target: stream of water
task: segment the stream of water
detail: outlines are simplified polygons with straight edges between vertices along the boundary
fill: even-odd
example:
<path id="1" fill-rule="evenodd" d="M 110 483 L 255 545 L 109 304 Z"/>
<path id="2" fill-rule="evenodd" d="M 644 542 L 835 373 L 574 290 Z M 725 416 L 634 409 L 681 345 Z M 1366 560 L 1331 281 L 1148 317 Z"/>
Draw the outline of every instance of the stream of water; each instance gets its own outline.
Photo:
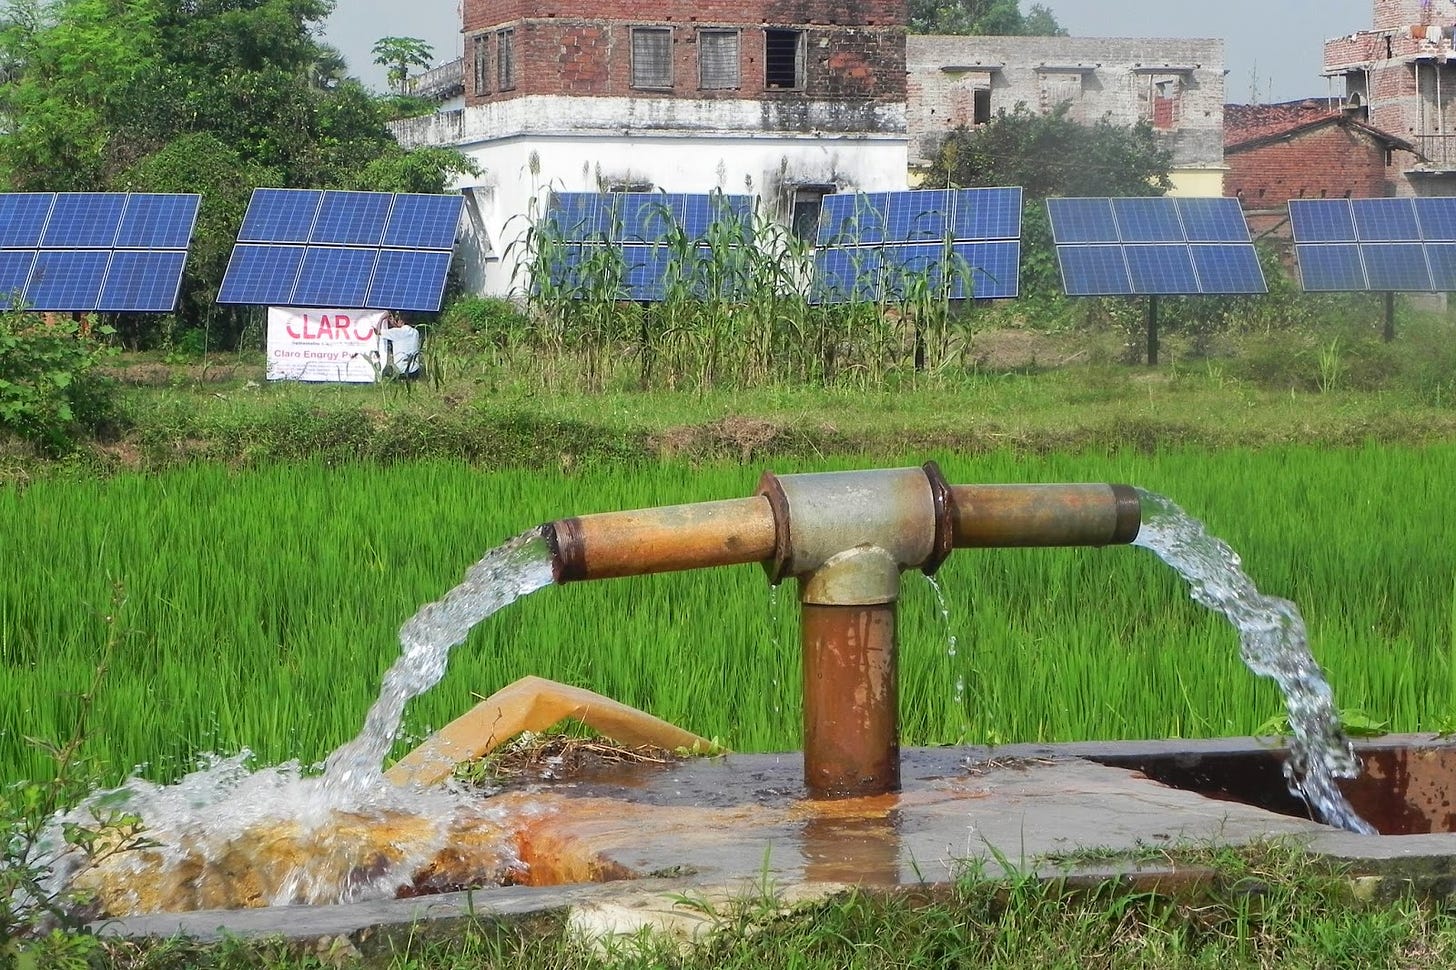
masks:
<path id="1" fill-rule="evenodd" d="M 1204 526 L 1165 497 L 1139 490 L 1143 511 L 1142 526 L 1133 544 L 1151 550 L 1189 582 L 1193 600 L 1227 617 L 1238 631 L 1243 661 L 1256 674 L 1274 679 L 1286 699 L 1290 732 L 1289 754 L 1283 769 L 1291 792 L 1305 801 L 1320 820 L 1356 833 L 1376 834 L 1375 829 L 1357 815 L 1338 787 L 1337 779 L 1357 777 L 1361 768 L 1339 719 L 1332 691 L 1310 651 L 1304 621 L 1293 602 L 1261 593 L 1241 568 L 1241 559 L 1225 542 L 1209 534 Z"/>

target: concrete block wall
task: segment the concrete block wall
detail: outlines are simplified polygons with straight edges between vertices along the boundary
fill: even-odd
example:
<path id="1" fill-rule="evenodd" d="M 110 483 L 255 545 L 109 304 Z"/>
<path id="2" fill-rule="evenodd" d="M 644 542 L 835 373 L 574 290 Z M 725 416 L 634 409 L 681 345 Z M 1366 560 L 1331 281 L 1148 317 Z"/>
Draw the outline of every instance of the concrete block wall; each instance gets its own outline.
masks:
<path id="1" fill-rule="evenodd" d="M 1223 107 L 1225 98 L 1223 41 L 1218 39 L 1185 39 L 1038 37 L 962 37 L 913 35 L 907 39 L 907 119 L 910 129 L 912 161 L 926 161 L 944 135 L 971 120 L 968 107 L 975 86 L 989 84 L 991 112 L 1012 111 L 1019 102 L 1034 110 L 1049 110 L 1052 100 L 1072 94 L 1072 117 L 1089 123 L 1105 117 L 1115 123 L 1131 125 L 1141 119 L 1163 124 L 1160 137 L 1173 154 L 1176 168 L 1216 168 L 1222 165 Z M 1160 104 L 1151 94 L 1150 79 L 1175 78 L 1178 89 L 1177 105 Z M 1088 69 L 1079 73 L 1066 70 L 1079 65 Z M 1162 67 L 1192 70 L 1162 72 Z"/>

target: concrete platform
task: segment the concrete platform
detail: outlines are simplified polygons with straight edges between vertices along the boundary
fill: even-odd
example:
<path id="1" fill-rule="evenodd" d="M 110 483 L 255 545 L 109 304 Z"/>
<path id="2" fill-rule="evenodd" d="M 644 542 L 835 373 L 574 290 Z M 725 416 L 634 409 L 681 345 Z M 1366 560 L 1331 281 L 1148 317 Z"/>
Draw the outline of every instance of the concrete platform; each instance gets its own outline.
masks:
<path id="1" fill-rule="evenodd" d="M 722 901 L 751 896 L 802 900 L 856 886 L 932 889 L 974 869 L 997 875 L 1006 867 L 1049 875 L 1127 876 L 1154 880 L 1179 877 L 1155 850 L 1238 845 L 1279 836 L 1297 837 L 1314 851 L 1344 860 L 1358 873 L 1415 880 L 1443 892 L 1456 885 L 1456 835 L 1444 833 L 1456 747 L 1429 736 L 1401 736 L 1359 745 L 1366 762 L 1385 766 L 1366 775 L 1364 799 L 1403 804 L 1408 835 L 1355 836 L 1299 816 L 1303 807 L 1283 791 L 1280 749 L 1258 739 L 922 749 L 902 751 L 902 791 L 896 795 L 828 802 L 804 800 L 801 755 L 733 755 L 661 765 L 610 766 L 498 796 L 533 806 L 521 829 L 522 854 L 541 885 L 500 887 L 352 904 L 158 914 L 99 923 L 97 932 L 115 936 L 272 937 L 363 946 L 428 920 L 442 933 L 462 919 L 513 918 L 566 910 L 591 932 L 633 931 L 648 923 L 688 937 L 699 933 L 712 906 L 682 907 L 682 896 Z M 1233 790 L 1241 779 L 1253 787 L 1246 795 Z"/>

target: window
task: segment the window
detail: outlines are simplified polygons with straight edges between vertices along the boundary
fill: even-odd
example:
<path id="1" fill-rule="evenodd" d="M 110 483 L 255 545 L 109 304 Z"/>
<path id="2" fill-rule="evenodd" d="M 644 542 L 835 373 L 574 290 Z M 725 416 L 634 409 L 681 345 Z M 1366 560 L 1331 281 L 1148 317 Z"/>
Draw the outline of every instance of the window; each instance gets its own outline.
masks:
<path id="1" fill-rule="evenodd" d="M 1154 128 L 1168 130 L 1178 126 L 1181 105 L 1182 79 L 1176 76 L 1162 77 L 1153 76 L 1150 86 L 1151 104 L 1150 120 Z"/>
<path id="2" fill-rule="evenodd" d="M 735 29 L 703 29 L 698 30 L 697 43 L 699 70 L 699 88 L 706 90 L 733 89 L 740 87 L 740 32 Z"/>
<path id="3" fill-rule="evenodd" d="M 488 49 L 489 41 L 488 35 L 481 34 L 475 36 L 472 41 L 473 92 L 477 97 L 489 93 Z"/>
<path id="4" fill-rule="evenodd" d="M 633 88 L 666 89 L 672 87 L 672 29 L 663 27 L 633 27 L 631 31 L 631 64 L 632 84 Z"/>
<path id="5" fill-rule="evenodd" d="M 765 29 L 765 89 L 799 89 L 804 87 L 804 66 L 806 46 L 806 35 L 804 31 L 781 29 Z"/>
<path id="6" fill-rule="evenodd" d="M 973 93 L 973 124 L 980 125 L 989 123 L 992 119 L 991 106 L 991 91 L 987 89 L 976 89 Z"/>
<path id="7" fill-rule="evenodd" d="M 516 73 L 514 43 L 514 29 L 506 29 L 497 32 L 497 75 L 498 89 L 502 91 L 511 90 L 516 87 Z"/>
<path id="8" fill-rule="evenodd" d="M 824 195 L 834 192 L 836 187 L 832 185 L 805 185 L 796 187 L 793 194 L 790 221 L 791 231 L 796 238 L 807 241 L 812 245 L 816 242 Z"/>

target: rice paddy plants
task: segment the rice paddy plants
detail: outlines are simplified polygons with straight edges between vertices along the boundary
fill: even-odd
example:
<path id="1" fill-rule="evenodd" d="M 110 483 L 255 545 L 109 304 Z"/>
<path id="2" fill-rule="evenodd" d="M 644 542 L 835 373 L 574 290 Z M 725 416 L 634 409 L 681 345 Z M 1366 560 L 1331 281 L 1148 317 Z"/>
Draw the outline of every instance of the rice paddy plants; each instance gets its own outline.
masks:
<path id="1" fill-rule="evenodd" d="M 37 480 L 0 498 L 0 777 L 44 778 L 50 760 L 25 739 L 66 737 L 108 638 L 107 611 L 116 582 L 127 591 L 125 629 L 90 707 L 89 756 L 117 778 L 135 768 L 159 780 L 177 776 L 205 752 L 252 750 L 260 761 L 316 761 L 355 732 L 398 648 L 395 632 L 419 605 L 439 597 L 483 552 L 534 524 L 573 514 L 751 495 L 758 471 L 734 463 L 589 466 L 567 475 L 481 469 L 443 460 L 388 467 L 301 463 L 240 472 L 202 465 L 150 476 Z M 938 572 L 945 614 L 929 583 L 907 574 L 900 607 L 902 733 L 906 745 L 1251 734 L 1282 708 L 1276 690 L 1241 667 L 1234 631 L 1189 600 L 1180 580 L 1141 549 L 959 550 Z M 1260 589 L 1298 602 L 1339 704 L 1399 731 L 1443 728 L 1453 715 L 1456 524 L 1439 512 L 1456 469 L 1456 446 L 1343 448 L 1024 455 L 907 454 L 900 465 L 936 458 L 952 482 L 1123 480 L 1171 496 L 1239 551 Z M 411 704 L 400 749 L 464 711 L 477 699 L 529 673 L 588 687 L 740 750 L 792 750 L 801 745 L 798 612 L 790 589 L 773 591 L 756 565 L 546 588 L 484 623 L 453 654 L 444 682 Z M 778 473 L 867 466 L 853 455 L 781 463 Z"/>

